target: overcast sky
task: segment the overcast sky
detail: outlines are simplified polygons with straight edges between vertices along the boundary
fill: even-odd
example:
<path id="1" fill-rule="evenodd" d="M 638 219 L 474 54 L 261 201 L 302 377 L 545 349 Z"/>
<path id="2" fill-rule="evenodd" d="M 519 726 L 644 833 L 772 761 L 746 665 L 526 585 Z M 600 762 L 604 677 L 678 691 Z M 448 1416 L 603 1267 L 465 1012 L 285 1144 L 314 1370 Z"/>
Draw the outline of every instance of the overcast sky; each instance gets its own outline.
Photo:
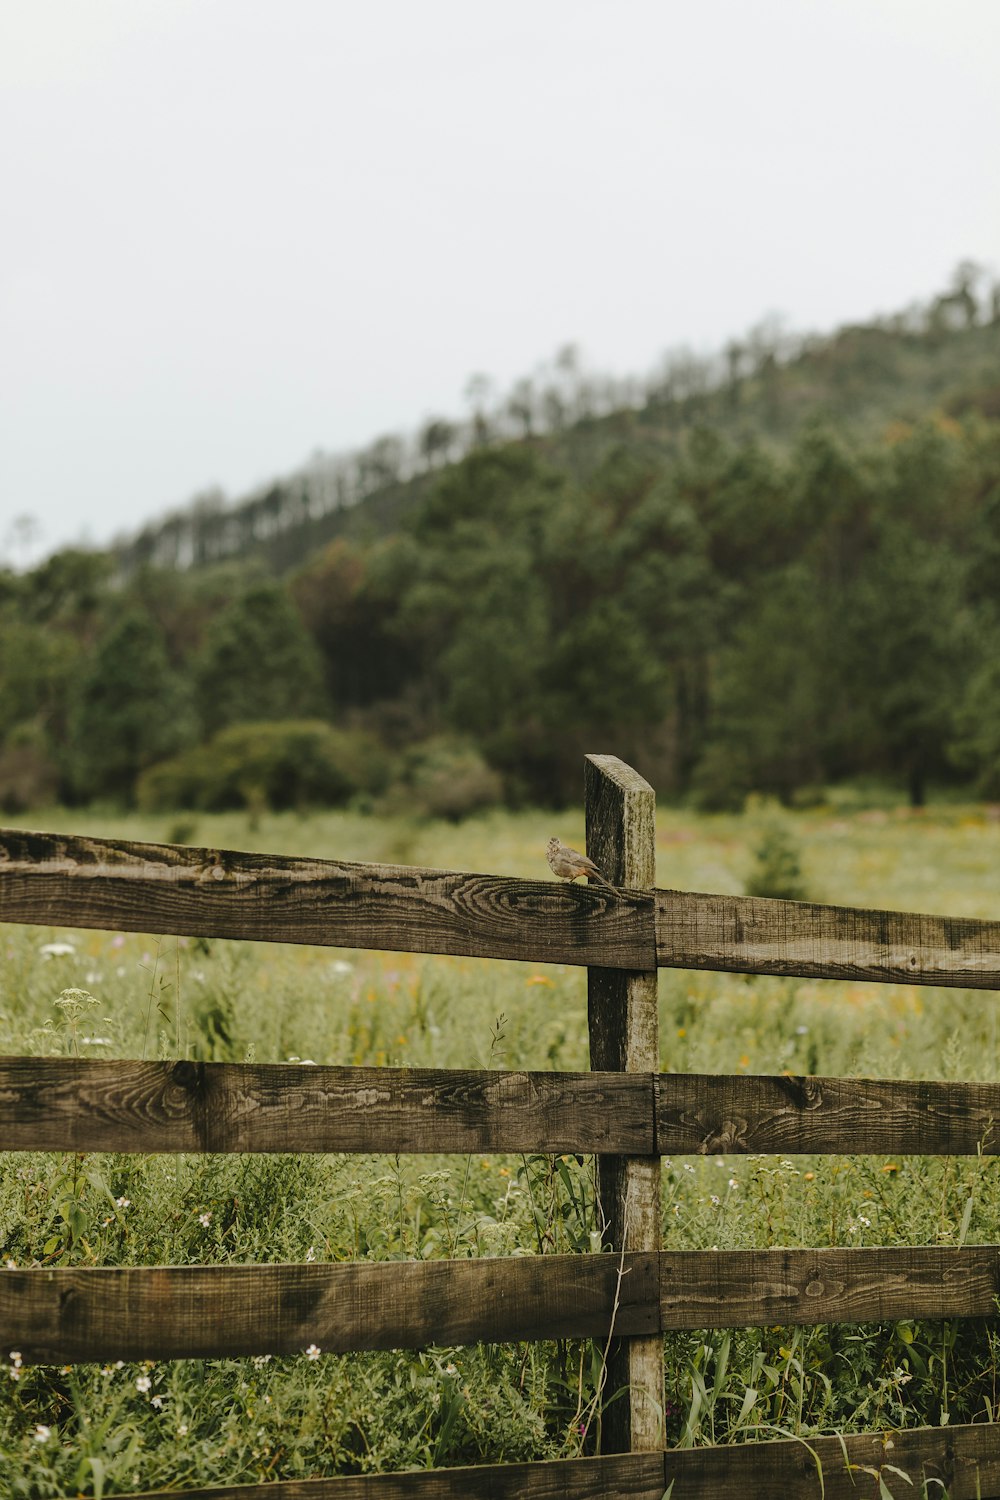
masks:
<path id="1" fill-rule="evenodd" d="M 0 0 L 0 550 L 18 562 L 84 536 L 97 544 L 217 483 L 231 496 L 301 464 L 314 449 L 347 450 L 390 430 L 413 430 L 429 413 L 460 414 L 466 377 L 483 370 L 505 385 L 574 340 L 593 369 L 644 375 L 669 345 L 713 348 L 773 311 L 801 330 L 893 310 L 941 288 L 964 256 L 1000 269 L 1000 2 L 984 0 L 361 0 Z M 11 522 L 23 513 L 36 517 L 42 534 L 32 549 L 12 550 Z"/>

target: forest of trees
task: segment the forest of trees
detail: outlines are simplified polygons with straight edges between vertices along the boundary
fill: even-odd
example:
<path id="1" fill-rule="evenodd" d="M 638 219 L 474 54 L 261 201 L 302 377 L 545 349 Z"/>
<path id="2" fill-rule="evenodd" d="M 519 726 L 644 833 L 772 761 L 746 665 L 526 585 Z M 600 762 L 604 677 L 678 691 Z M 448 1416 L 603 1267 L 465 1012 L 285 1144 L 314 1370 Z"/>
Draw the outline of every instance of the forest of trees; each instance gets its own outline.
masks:
<path id="1" fill-rule="evenodd" d="M 543 421 L 536 392 L 522 389 L 518 436 L 489 416 L 481 388 L 470 393 L 480 426 L 429 441 L 410 475 L 387 449 L 350 503 L 349 523 L 319 533 L 316 502 L 294 481 L 253 502 L 253 526 L 234 508 L 208 502 L 113 553 L 61 552 L 27 573 L 0 572 L 0 802 L 11 811 L 49 800 L 133 799 L 153 808 L 398 802 L 455 817 L 491 801 L 561 803 L 578 799 L 582 753 L 612 751 L 632 761 L 666 795 L 691 796 L 707 807 L 739 806 L 750 791 L 803 800 L 833 782 L 870 775 L 890 780 L 916 804 L 941 782 L 1000 798 L 1000 310 L 957 284 L 921 316 L 847 330 L 787 355 L 731 348 L 716 380 L 679 380 L 613 411 L 574 395 L 570 357 Z M 184 533 L 184 554 L 171 557 L 169 537 Z"/>

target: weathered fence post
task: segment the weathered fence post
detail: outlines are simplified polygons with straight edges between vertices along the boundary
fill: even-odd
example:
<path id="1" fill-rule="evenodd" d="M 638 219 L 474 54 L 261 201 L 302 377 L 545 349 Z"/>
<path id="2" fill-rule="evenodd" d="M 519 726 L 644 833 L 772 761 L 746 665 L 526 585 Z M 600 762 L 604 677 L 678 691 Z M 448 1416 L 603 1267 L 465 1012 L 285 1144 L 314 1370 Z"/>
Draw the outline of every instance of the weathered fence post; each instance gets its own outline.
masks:
<path id="1" fill-rule="evenodd" d="M 651 890 L 655 883 L 655 792 L 639 774 L 614 756 L 586 756 L 585 801 L 588 852 L 615 886 Z M 657 974 L 593 967 L 588 969 L 588 1007 L 591 1066 L 593 1070 L 658 1073 Z M 623 1391 L 605 1410 L 602 1433 L 602 1452 L 653 1451 L 663 1447 L 663 1339 L 656 1335 L 613 1340 L 609 1353 L 604 1397 Z M 657 1252 L 660 1248 L 660 1159 L 604 1156 L 598 1161 L 598 1191 L 604 1219 L 604 1243 L 615 1250 Z"/>

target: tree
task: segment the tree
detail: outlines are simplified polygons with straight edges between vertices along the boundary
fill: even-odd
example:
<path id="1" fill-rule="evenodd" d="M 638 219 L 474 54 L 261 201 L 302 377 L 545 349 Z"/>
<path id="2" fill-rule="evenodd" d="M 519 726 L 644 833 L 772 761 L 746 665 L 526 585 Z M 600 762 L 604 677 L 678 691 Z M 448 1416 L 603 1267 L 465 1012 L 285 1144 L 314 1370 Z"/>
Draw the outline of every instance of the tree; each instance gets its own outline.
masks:
<path id="1" fill-rule="evenodd" d="M 265 581 L 254 584 L 224 608 L 211 622 L 193 664 L 198 706 L 205 729 L 213 733 L 228 723 L 318 717 L 327 709 L 320 656 L 288 594 L 279 584 Z"/>
<path id="2" fill-rule="evenodd" d="M 378 701 L 397 697 L 416 668 L 408 639 L 392 630 L 400 584 L 408 577 L 405 563 L 397 578 L 390 564 L 384 566 L 384 554 L 395 549 L 392 541 L 364 549 L 340 538 L 315 555 L 291 582 L 292 595 L 311 636 L 321 652 L 330 699 L 339 706 L 364 707 Z"/>
<path id="3" fill-rule="evenodd" d="M 196 729 L 187 686 L 170 667 L 162 633 L 147 612 L 130 608 L 100 638 L 74 693 L 70 719 L 70 769 L 76 793 L 82 797 L 106 796 L 130 802 L 136 776 L 146 767 L 191 743 Z"/>

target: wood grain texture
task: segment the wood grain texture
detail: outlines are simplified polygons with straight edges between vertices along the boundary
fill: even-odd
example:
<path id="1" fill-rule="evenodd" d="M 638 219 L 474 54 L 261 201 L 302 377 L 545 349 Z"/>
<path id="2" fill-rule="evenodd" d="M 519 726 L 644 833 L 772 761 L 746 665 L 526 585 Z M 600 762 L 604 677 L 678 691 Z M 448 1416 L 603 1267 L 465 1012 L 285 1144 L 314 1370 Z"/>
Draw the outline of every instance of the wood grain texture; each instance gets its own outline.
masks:
<path id="1" fill-rule="evenodd" d="M 0 1150 L 152 1152 L 564 1152 L 660 1154 L 1000 1154 L 1000 1084 L 737 1075 L 545 1073 L 81 1059 L 0 1057 Z"/>
<path id="2" fill-rule="evenodd" d="M 469 1467 L 439 1470 L 188 1489 L 183 1490 L 184 1500 L 663 1500 L 663 1452 L 657 1453 Z M 144 1500 L 163 1500 L 179 1492 L 174 1490 L 143 1491 Z M 138 1500 L 134 1495 L 121 1500 Z"/>
<path id="3" fill-rule="evenodd" d="M 946 1493 L 955 1500 L 995 1500 L 1000 1493 L 1000 1427 L 986 1422 L 891 1432 L 851 1434 L 844 1437 L 826 1436 L 639 1454 L 521 1464 L 481 1466 L 388 1475 L 353 1476 L 183 1490 L 186 1500 L 467 1500 L 601 1500 L 660 1500 L 671 1483 L 670 1500 L 774 1500 L 861 1500 L 878 1495 L 880 1479 L 893 1500 Z M 166 1500 L 178 1490 L 142 1491 L 144 1500 Z M 135 1493 L 121 1500 L 139 1500 Z"/>
<path id="4" fill-rule="evenodd" d="M 653 1151 L 652 1077 L 583 1073 L 469 1071 L 447 1070 L 13 1057 L 0 1059 L 0 1150 L 46 1150 L 139 1152 L 562 1152 Z"/>
<path id="5" fill-rule="evenodd" d="M 657 1144 L 661 1154 L 913 1154 L 972 1155 L 1000 1153 L 1000 1084 L 775 1076 L 745 1076 L 672 1074 L 659 1077 L 657 1091 Z"/>
<path id="6" fill-rule="evenodd" d="M 691 1449 L 665 1453 L 665 1483 L 674 1483 L 669 1500 L 772 1500 L 822 1500 L 867 1500 L 880 1494 L 880 1480 L 894 1500 L 920 1500 L 920 1496 L 948 1496 L 950 1500 L 995 1500 L 1000 1493 L 1000 1426 L 980 1423 L 882 1433 L 850 1434 L 841 1440 L 835 1436 Z M 923 1488 L 923 1480 L 939 1482 Z M 822 1465 L 822 1485 L 817 1466 Z"/>
<path id="7" fill-rule="evenodd" d="M 663 1251 L 660 1257 L 662 1329 L 687 1329 L 870 1322 L 899 1318 L 991 1317 L 996 1315 L 996 1299 L 1000 1289 L 1000 1245 L 955 1248 L 894 1246 L 851 1249 L 786 1249 L 715 1251 Z"/>
<path id="8" fill-rule="evenodd" d="M 768 899 L 657 890 L 656 899 L 657 963 L 667 967 L 986 989 L 1000 989 L 1000 922 L 843 907 Z"/>
<path id="9" fill-rule="evenodd" d="M 620 1276 L 618 1258 L 605 1255 L 565 1255 L 446 1261 L 307 1264 L 0 1270 L 0 1327 L 10 1347 L 18 1349 L 27 1363 L 49 1363 L 302 1353 L 313 1342 L 325 1353 L 455 1344 L 567 1338 L 607 1338 L 613 1324 L 624 1333 L 652 1332 L 659 1324 L 657 1265 L 655 1256 L 628 1256 Z"/>
<path id="10" fill-rule="evenodd" d="M 647 893 L 418 868 L 328 861 L 20 831 L 0 829 L 0 921 L 459 955 L 656 970 L 653 897 Z M 544 850 L 539 848 L 539 866 L 544 869 Z"/>
<path id="11" fill-rule="evenodd" d="M 585 805 L 588 852 L 614 885 L 649 891 L 655 884 L 655 792 L 638 773 L 613 756 L 589 756 L 585 760 Z M 591 1068 L 627 1074 L 653 1074 L 659 1069 L 657 975 L 622 969 L 588 969 L 588 1018 Z M 607 1353 L 605 1395 L 615 1397 L 603 1412 L 602 1451 L 652 1451 L 663 1447 L 663 1342 L 656 1338 L 614 1339 Z M 604 1156 L 599 1160 L 597 1177 L 603 1243 L 613 1251 L 656 1252 L 660 1243 L 660 1160 L 654 1144 L 647 1155 Z"/>

